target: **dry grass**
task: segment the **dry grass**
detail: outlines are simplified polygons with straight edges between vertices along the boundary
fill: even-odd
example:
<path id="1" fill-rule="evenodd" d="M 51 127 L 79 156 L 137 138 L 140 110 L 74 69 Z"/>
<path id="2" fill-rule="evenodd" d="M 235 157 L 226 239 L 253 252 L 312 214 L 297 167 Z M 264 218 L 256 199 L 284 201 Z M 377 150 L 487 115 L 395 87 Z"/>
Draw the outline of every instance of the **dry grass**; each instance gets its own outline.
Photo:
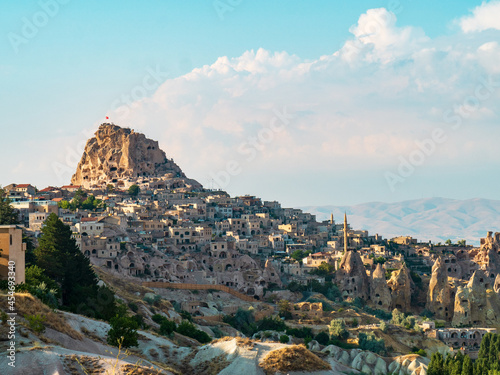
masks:
<path id="1" fill-rule="evenodd" d="M 215 344 L 221 342 L 231 341 L 231 340 L 235 339 L 235 337 L 229 336 L 224 336 L 224 337 L 216 339 L 211 342 L 211 344 Z"/>
<path id="2" fill-rule="evenodd" d="M 295 345 L 293 346 L 286 347 L 272 351 L 267 355 L 259 365 L 259 366 L 263 368 L 267 375 L 274 374 L 277 372 L 282 372 L 299 371 L 310 372 L 324 370 L 330 370 L 331 366 L 326 362 L 321 359 L 302 346 Z"/>
<path id="3" fill-rule="evenodd" d="M 153 368 L 149 368 L 141 366 L 129 364 L 125 364 L 120 367 L 120 371 L 124 374 L 129 375 L 158 375 L 162 374 L 162 371 Z"/>
<path id="4" fill-rule="evenodd" d="M 253 349 L 255 345 L 255 344 L 252 340 L 248 338 L 236 337 L 236 342 L 238 347 L 241 347 L 249 349 Z"/>
<path id="5" fill-rule="evenodd" d="M 212 341 L 211 344 L 215 344 L 221 342 L 225 342 L 235 340 L 238 347 L 243 347 L 249 349 L 253 349 L 255 345 L 255 344 L 252 340 L 248 338 L 226 336 Z"/>
<path id="6" fill-rule="evenodd" d="M 57 331 L 67 335 L 75 339 L 79 340 L 83 339 L 82 334 L 70 327 L 62 316 L 54 312 L 39 300 L 28 293 L 16 293 L 15 307 L 16 307 L 18 315 L 24 316 L 25 315 L 34 315 L 39 314 L 46 317 L 45 325 Z M 0 304 L 3 305 L 7 303 L 7 295 L 0 295 Z"/>
<path id="7" fill-rule="evenodd" d="M 197 375 L 217 375 L 230 364 L 225 355 L 221 355 L 211 359 L 213 360 L 203 362 L 197 365 L 190 374 Z"/>
<path id="8" fill-rule="evenodd" d="M 85 356 L 67 355 L 64 360 L 64 364 L 71 372 L 71 374 L 79 374 L 84 373 L 87 375 L 98 375 L 103 374 L 104 369 L 99 358 L 89 356 Z"/>

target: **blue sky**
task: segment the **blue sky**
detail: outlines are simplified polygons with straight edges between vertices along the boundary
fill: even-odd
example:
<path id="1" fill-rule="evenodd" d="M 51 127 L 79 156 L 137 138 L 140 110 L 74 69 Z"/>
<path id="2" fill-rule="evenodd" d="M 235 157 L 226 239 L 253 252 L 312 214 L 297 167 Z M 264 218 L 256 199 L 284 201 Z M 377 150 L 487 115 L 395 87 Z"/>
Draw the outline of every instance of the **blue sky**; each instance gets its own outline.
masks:
<path id="1" fill-rule="evenodd" d="M 209 186 L 225 170 L 227 161 L 235 159 L 242 170 L 224 187 L 233 194 L 250 193 L 296 205 L 323 204 L 350 204 L 376 200 L 391 201 L 429 196 L 498 198 L 496 178 L 487 172 L 497 166 L 493 145 L 484 144 L 478 155 L 474 144 L 461 146 L 479 132 L 464 126 L 457 132 L 450 132 L 445 146 L 439 147 L 407 177 L 397 175 L 399 157 L 407 158 L 412 152 L 411 140 L 426 139 L 439 121 L 431 116 L 463 101 L 478 84 L 478 77 L 498 74 L 492 62 L 497 51 L 500 26 L 483 15 L 496 12 L 495 1 L 484 3 L 485 13 L 472 14 L 481 1 L 252 1 L 90 1 L 43 1 L 2 2 L 0 16 L 0 119 L 2 126 L 0 185 L 30 182 L 39 186 L 66 184 L 81 152 L 81 144 L 108 113 L 118 125 L 132 126 L 159 140 L 168 155 L 175 158 L 188 175 Z M 248 162 L 237 149 L 285 107 L 294 114 L 295 125 L 258 149 L 258 157 Z M 494 136 L 498 122 L 498 107 L 493 98 L 481 103 L 482 118 L 464 119 L 481 125 L 480 131 Z M 365 45 L 356 60 L 343 59 L 335 54 L 357 37 Z M 330 152 L 321 142 L 331 136 L 350 145 L 348 151 Z M 364 36 L 377 18 L 382 17 L 382 28 L 375 27 L 374 37 Z M 147 95 L 130 103 L 122 98 L 136 91 Z M 193 101 L 201 104 L 183 112 L 176 109 Z M 313 66 L 302 78 L 296 79 L 304 64 Z M 329 109 L 329 102 L 320 100 L 329 94 L 338 107 Z M 448 92 L 434 83 L 450 80 Z M 379 117 L 390 122 L 385 126 L 370 121 Z M 437 67 L 431 78 L 424 64 Z M 389 182 L 388 172 L 405 181 Z M 370 139 L 355 138 L 362 132 L 370 133 Z M 151 71 L 161 72 L 161 79 L 151 78 Z M 144 78 L 155 86 L 144 90 Z M 27 34 L 26 23 L 38 25 Z M 469 63 L 471 54 L 477 58 L 477 66 Z M 388 147 L 398 151 L 389 155 L 383 150 Z M 117 104 L 127 106 L 126 110 L 116 111 Z M 385 7 L 385 13 L 368 11 Z M 374 148 L 375 157 L 363 150 Z M 459 22 L 469 16 L 468 25 Z M 226 76 L 228 69 L 238 74 Z M 358 35 L 351 29 L 358 24 Z M 212 81 L 214 71 L 220 79 Z M 191 80 L 180 79 L 191 74 Z M 273 80 L 283 73 L 278 83 Z M 165 103 L 178 103 L 176 108 Z M 227 61 L 217 60 L 226 55 Z"/>

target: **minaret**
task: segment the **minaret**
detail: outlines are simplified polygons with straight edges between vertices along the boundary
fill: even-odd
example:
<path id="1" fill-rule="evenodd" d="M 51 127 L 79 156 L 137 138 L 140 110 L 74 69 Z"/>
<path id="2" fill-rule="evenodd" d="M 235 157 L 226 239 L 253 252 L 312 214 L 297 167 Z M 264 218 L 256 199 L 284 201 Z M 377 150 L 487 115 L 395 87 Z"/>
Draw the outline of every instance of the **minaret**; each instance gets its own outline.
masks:
<path id="1" fill-rule="evenodd" d="M 334 225 L 332 224 L 334 224 L 334 217 L 332 212 L 331 214 L 330 220 L 330 224 Z"/>
<path id="2" fill-rule="evenodd" d="M 347 217 L 345 212 L 344 219 L 344 253 L 348 252 L 347 251 L 348 244 L 347 229 Z"/>

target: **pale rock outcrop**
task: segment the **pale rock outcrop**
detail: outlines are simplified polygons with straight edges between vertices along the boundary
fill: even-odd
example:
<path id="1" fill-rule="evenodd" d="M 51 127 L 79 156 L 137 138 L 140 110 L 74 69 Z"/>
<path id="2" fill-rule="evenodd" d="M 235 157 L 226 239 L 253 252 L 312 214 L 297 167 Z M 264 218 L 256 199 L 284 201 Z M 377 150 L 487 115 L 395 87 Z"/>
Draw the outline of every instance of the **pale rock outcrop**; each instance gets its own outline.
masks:
<path id="1" fill-rule="evenodd" d="M 349 250 L 344 255 L 339 265 L 339 268 L 336 273 L 336 280 L 342 293 L 343 298 L 344 300 L 351 299 L 358 297 L 366 301 L 370 295 L 370 283 L 362 260 L 358 252 L 354 250 Z"/>
<path id="2" fill-rule="evenodd" d="M 413 288 L 412 285 L 413 282 L 411 278 L 408 269 L 404 263 L 403 266 L 400 270 L 395 271 L 394 270 L 390 280 L 388 281 L 388 285 L 391 291 L 392 305 L 393 308 L 396 308 L 404 312 L 410 311 L 411 305 L 411 293 Z"/>
<path id="3" fill-rule="evenodd" d="M 360 349 L 345 350 L 333 345 L 329 345 L 321 351 L 329 355 L 323 359 L 331 364 L 338 363 L 352 368 L 366 374 L 383 375 L 389 374 L 408 375 L 425 375 L 427 372 L 427 367 L 430 361 L 429 359 L 414 354 L 397 357 L 388 365 L 384 359 L 378 355 L 372 352 L 359 350 Z"/>
<path id="4" fill-rule="evenodd" d="M 474 260 L 478 264 L 480 265 L 480 269 L 484 270 L 486 276 L 493 282 L 497 275 L 500 274 L 500 256 L 498 253 L 500 250 L 500 233 L 497 232 L 493 235 L 491 231 L 487 233 L 487 237 L 481 239 L 481 247 Z"/>
<path id="5" fill-rule="evenodd" d="M 391 293 L 386 280 L 385 275 L 385 271 L 380 263 L 379 263 L 376 268 L 372 275 L 371 286 L 371 292 L 370 294 L 371 300 L 376 307 L 381 309 L 388 310 L 391 308 L 392 300 Z"/>
<path id="6" fill-rule="evenodd" d="M 500 327 L 500 296 L 493 290 L 493 286 L 483 270 L 476 270 L 466 286 L 459 287 L 455 299 L 455 309 L 452 324 L 454 326 L 463 326 L 468 325 L 494 327 Z"/>
<path id="7" fill-rule="evenodd" d="M 495 279 L 493 288 L 496 293 L 500 293 L 500 274 L 498 274 Z"/>
<path id="8" fill-rule="evenodd" d="M 165 153 L 159 148 L 158 142 L 147 138 L 142 134 L 127 128 L 122 128 L 113 124 L 105 123 L 100 125 L 94 137 L 87 141 L 83 154 L 76 171 L 72 178 L 71 183 L 86 188 L 105 188 L 108 184 L 112 184 L 119 188 L 125 188 L 139 181 L 154 179 L 154 183 L 160 187 L 189 187 L 202 188 L 197 181 L 187 179 L 178 165 L 166 157 Z"/>
<path id="9" fill-rule="evenodd" d="M 451 288 L 448 281 L 448 274 L 446 266 L 441 258 L 438 257 L 432 268 L 432 274 L 429 285 L 426 308 L 433 313 L 435 318 L 445 320 L 450 320 L 453 316 L 454 300 L 451 296 Z"/>

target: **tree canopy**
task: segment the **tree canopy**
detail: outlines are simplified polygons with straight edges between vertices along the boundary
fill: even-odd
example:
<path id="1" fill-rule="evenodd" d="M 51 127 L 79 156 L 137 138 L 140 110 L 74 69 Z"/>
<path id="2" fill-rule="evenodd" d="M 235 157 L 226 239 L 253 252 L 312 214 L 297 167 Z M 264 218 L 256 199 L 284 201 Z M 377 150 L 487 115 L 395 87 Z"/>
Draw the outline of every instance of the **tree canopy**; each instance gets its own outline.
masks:
<path id="1" fill-rule="evenodd" d="M 130 186 L 128 190 L 128 194 L 134 197 L 135 197 L 139 194 L 140 190 L 139 186 L 135 184 L 134 184 Z"/>
<path id="2" fill-rule="evenodd" d="M 0 225 L 10 225 L 19 224 L 18 215 L 14 208 L 11 205 L 11 201 L 7 198 L 5 190 L 0 188 Z"/>
<path id="3" fill-rule="evenodd" d="M 449 355 L 445 358 L 438 352 L 432 355 L 428 368 L 427 375 L 434 375 L 496 375 L 500 374 L 500 334 L 487 333 L 482 340 L 478 354 L 478 359 L 473 363 L 468 355 L 463 356 L 460 352 L 454 355 Z"/>
<path id="4" fill-rule="evenodd" d="M 39 246 L 34 252 L 37 266 L 44 270 L 45 275 L 59 284 L 60 286 L 63 307 L 75 312 L 104 319 L 109 319 L 115 315 L 117 307 L 115 301 L 114 295 L 107 287 L 97 287 L 97 277 L 93 270 L 88 258 L 83 255 L 72 237 L 70 227 L 64 224 L 53 212 L 46 220 L 42 229 L 42 235 L 39 241 Z"/>

